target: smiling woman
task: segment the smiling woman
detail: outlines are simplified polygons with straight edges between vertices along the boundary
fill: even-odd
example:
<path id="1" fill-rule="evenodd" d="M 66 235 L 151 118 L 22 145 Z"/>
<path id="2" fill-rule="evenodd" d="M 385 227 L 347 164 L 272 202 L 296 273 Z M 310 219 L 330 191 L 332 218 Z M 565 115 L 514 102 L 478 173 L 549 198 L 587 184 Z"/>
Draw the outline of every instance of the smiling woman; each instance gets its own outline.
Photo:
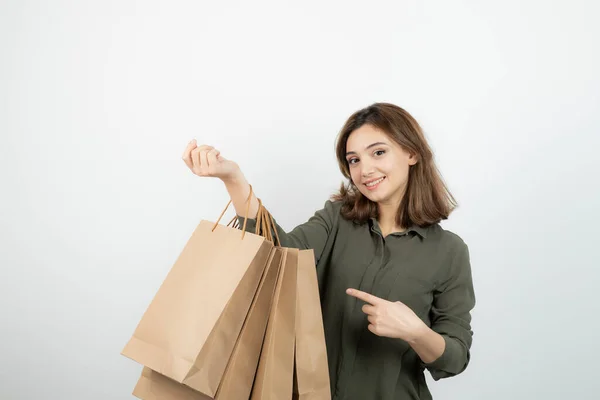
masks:
<path id="1" fill-rule="evenodd" d="M 343 202 L 342 213 L 348 219 L 364 222 L 369 218 L 378 219 L 385 234 L 396 230 L 401 231 L 412 225 L 429 225 L 448 218 L 456 203 L 442 180 L 433 160 L 433 154 L 417 121 L 406 111 L 392 104 L 375 104 L 353 114 L 343 127 L 338 138 L 336 152 L 341 173 L 350 180 L 348 186 L 343 185 L 335 199 Z"/>
<path id="2" fill-rule="evenodd" d="M 336 152 L 341 172 L 349 182 L 305 223 L 286 233 L 276 222 L 275 227 L 282 246 L 314 250 L 317 265 L 330 376 L 332 399 L 353 400 L 432 399 L 422 372 L 427 368 L 435 380 L 456 375 L 464 371 L 469 362 L 472 341 L 471 314 L 475 302 L 468 248 L 460 237 L 440 227 L 441 220 L 447 219 L 455 206 L 455 202 L 442 180 L 433 161 L 433 155 L 417 122 L 403 109 L 392 104 L 378 103 L 356 112 L 347 120 L 339 134 Z M 238 214 L 240 224 L 250 231 L 255 230 L 259 202 L 253 194 L 250 198 L 248 222 L 239 215 L 246 215 L 250 187 L 236 163 L 223 158 L 218 150 L 206 145 L 199 146 L 193 141 L 184 149 L 183 160 L 196 175 L 219 177 L 224 183 Z"/>

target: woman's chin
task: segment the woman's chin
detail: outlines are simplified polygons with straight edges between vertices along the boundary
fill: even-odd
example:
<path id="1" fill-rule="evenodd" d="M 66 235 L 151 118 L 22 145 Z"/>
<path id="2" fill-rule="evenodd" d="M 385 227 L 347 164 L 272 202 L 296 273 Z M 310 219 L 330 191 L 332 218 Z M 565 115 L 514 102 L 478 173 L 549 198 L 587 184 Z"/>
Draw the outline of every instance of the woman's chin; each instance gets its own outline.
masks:
<path id="1" fill-rule="evenodd" d="M 373 202 L 377 202 L 381 201 L 381 196 L 379 193 L 375 192 L 367 191 L 361 191 L 361 193 L 369 200 Z"/>

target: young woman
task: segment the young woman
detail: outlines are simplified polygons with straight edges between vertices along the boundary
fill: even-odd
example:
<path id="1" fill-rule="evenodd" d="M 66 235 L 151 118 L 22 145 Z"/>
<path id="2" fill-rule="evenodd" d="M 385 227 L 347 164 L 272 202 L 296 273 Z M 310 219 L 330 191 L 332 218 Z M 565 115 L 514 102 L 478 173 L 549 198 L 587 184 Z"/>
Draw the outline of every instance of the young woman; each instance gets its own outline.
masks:
<path id="1" fill-rule="evenodd" d="M 319 281 L 333 399 L 355 400 L 432 399 L 423 374 L 426 368 L 436 380 L 460 374 L 468 366 L 472 341 L 471 312 L 475 303 L 468 249 L 459 236 L 440 227 L 440 221 L 448 218 L 456 203 L 443 182 L 434 163 L 433 155 L 417 121 L 403 109 L 392 104 L 376 103 L 355 113 L 347 120 L 338 137 L 336 154 L 342 174 L 350 181 L 311 218 L 288 233 L 276 226 L 282 246 L 314 250 Z M 237 164 L 222 157 L 217 149 L 191 141 L 186 148 L 182 159 L 196 175 L 220 178 L 226 186 L 238 215 L 245 215 L 250 187 Z M 247 230 L 253 231 L 259 204 L 252 195 Z"/>

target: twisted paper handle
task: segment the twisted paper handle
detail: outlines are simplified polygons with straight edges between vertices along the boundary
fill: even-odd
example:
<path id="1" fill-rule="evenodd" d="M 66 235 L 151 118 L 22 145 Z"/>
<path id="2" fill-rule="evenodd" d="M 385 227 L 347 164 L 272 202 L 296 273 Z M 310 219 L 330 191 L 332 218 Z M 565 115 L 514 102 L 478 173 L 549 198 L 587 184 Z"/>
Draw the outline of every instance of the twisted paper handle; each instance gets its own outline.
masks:
<path id="1" fill-rule="evenodd" d="M 263 205 L 261 199 L 257 198 L 259 205 L 259 207 L 256 219 L 256 223 L 255 234 L 265 237 L 269 241 L 274 242 L 275 246 L 280 246 L 280 242 L 273 217 Z M 250 192 L 246 202 L 247 207 L 244 217 L 244 223 L 242 229 L 242 240 L 245 235 L 250 205 L 253 193 L 252 185 L 250 185 Z M 232 202 L 231 199 L 213 226 L 212 231 L 214 231 Z M 239 221 L 236 214 L 227 225 L 228 227 L 239 228 Z M 273 239 L 273 231 L 275 234 L 275 242 Z"/>

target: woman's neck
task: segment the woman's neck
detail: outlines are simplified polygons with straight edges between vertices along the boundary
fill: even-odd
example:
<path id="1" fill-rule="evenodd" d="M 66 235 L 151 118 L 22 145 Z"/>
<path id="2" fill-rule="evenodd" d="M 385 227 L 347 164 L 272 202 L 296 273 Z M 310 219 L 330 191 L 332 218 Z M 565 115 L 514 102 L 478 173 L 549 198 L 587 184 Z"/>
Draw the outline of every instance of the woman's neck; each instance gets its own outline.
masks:
<path id="1" fill-rule="evenodd" d="M 402 201 L 406 191 L 406 185 L 393 196 L 385 201 L 379 202 L 377 203 L 378 211 L 378 222 L 384 237 L 393 232 L 402 232 L 408 227 L 399 226 L 397 223 L 397 215 Z"/>
<path id="2" fill-rule="evenodd" d="M 396 223 L 396 219 L 399 208 L 399 204 L 391 203 L 378 203 L 378 222 L 381 230 L 384 237 L 391 233 L 396 232 L 401 232 L 405 230 L 405 227 L 401 227 Z"/>

